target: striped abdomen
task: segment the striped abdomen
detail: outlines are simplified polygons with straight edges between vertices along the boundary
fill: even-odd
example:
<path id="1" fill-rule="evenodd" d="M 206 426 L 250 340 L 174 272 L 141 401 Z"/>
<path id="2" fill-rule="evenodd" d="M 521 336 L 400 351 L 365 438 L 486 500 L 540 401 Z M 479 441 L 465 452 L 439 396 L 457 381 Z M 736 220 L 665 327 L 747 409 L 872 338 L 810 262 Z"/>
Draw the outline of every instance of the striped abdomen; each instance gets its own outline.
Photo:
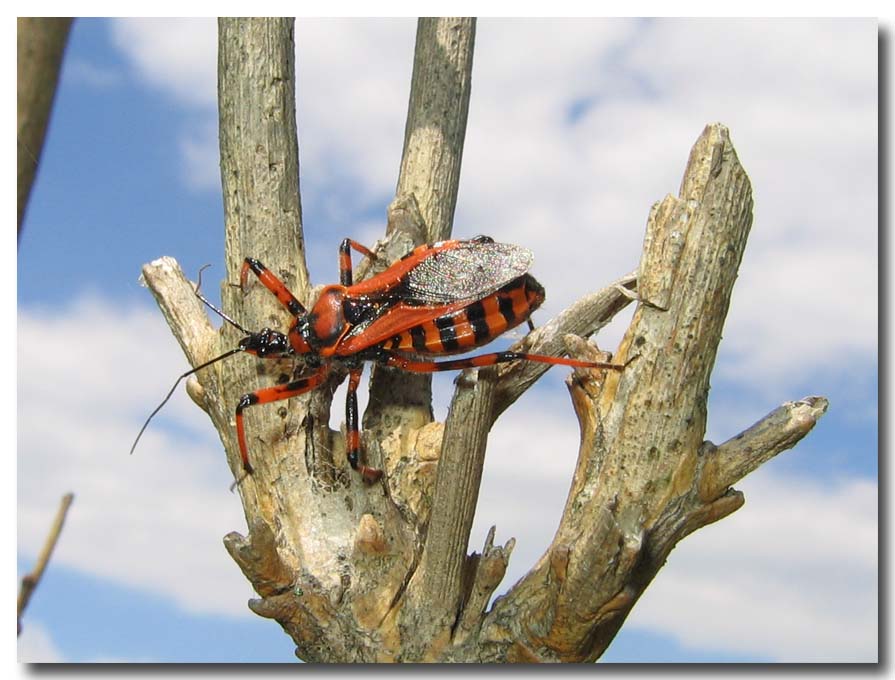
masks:
<path id="1" fill-rule="evenodd" d="M 545 296 L 543 287 L 529 274 L 524 274 L 506 284 L 494 293 L 450 313 L 427 320 L 396 335 L 382 344 L 385 349 L 420 354 L 451 354 L 465 352 L 488 343 L 506 331 L 527 320 L 533 311 L 543 303 Z"/>

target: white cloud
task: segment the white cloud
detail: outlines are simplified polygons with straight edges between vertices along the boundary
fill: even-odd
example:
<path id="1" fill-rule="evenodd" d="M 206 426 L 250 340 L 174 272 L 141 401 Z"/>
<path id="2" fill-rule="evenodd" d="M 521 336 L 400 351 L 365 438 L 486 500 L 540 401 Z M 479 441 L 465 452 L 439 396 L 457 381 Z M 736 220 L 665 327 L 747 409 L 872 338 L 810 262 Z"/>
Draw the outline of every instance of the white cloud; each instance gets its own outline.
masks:
<path id="1" fill-rule="evenodd" d="M 754 185 L 755 218 L 727 322 L 720 374 L 774 391 L 817 370 L 830 370 L 843 355 L 867 369 L 876 360 L 877 292 L 877 28 L 874 20 L 774 20 L 724 21 L 652 21 L 639 41 L 632 41 L 629 63 L 651 81 L 659 96 L 642 107 L 656 116 L 655 125 L 643 125 L 682 140 L 702 120 L 720 120 L 729 125 L 740 157 Z M 663 164 L 680 163 L 663 155 Z"/>
<path id="2" fill-rule="evenodd" d="M 189 133 L 180 136 L 179 145 L 183 160 L 183 172 L 187 185 L 194 190 L 210 190 L 219 191 L 221 186 L 221 176 L 219 162 L 219 153 L 218 130 L 216 119 L 210 119 L 202 123 L 196 123 L 190 126 Z"/>
<path id="3" fill-rule="evenodd" d="M 137 77 L 145 81 L 155 96 L 168 101 L 171 106 L 189 113 L 180 124 L 180 129 L 173 131 L 182 156 L 181 176 L 188 187 L 195 190 L 219 190 L 220 180 L 217 132 L 217 20 L 209 18 L 194 19 L 176 18 L 118 18 L 110 21 L 113 44 L 124 54 Z"/>
<path id="4" fill-rule="evenodd" d="M 872 481 L 853 479 L 826 486 L 760 472 L 738 486 L 746 494 L 746 505 L 734 515 L 684 540 L 674 551 L 662 571 L 635 608 L 626 625 L 671 634 L 686 646 L 759 654 L 780 662 L 875 662 L 878 657 L 878 565 L 877 486 Z"/>
<path id="5" fill-rule="evenodd" d="M 158 312 L 132 309 L 124 313 L 97 299 L 84 299 L 49 313 L 21 307 L 18 318 L 18 366 L 21 379 L 18 386 L 18 541 L 21 554 L 36 555 L 63 492 L 77 494 L 53 561 L 168 598 L 190 611 L 231 616 L 246 614 L 250 588 L 221 546 L 221 537 L 230 530 L 245 531 L 238 498 L 226 491 L 230 479 L 223 457 L 204 416 L 179 392 L 144 436 L 134 457 L 126 453 L 143 420 L 185 365 Z M 683 643 L 789 659 L 806 658 L 819 648 L 832 659 L 869 658 L 876 623 L 876 491 L 873 482 L 854 480 L 821 488 L 806 482 L 763 474 L 745 486 L 748 505 L 726 521 L 683 542 L 636 609 L 629 623 L 675 636 Z M 505 587 L 534 563 L 551 539 L 567 493 L 577 453 L 577 427 L 562 380 L 566 372 L 555 368 L 546 380 L 502 417 L 492 435 L 470 550 L 480 550 L 488 526 L 497 524 L 497 541 L 518 538 Z M 708 625 L 721 602 L 733 613 L 721 627 Z M 449 379 L 436 380 L 436 392 L 442 397 L 451 391 Z M 67 337 L 67 355 L 58 353 L 58 337 Z"/>
<path id="6" fill-rule="evenodd" d="M 686 647 L 741 653 L 786 662 L 833 661 L 874 661 L 877 657 L 877 488 L 874 481 L 856 478 L 823 485 L 762 470 L 737 485 L 746 495 L 746 505 L 731 516 L 688 537 L 677 546 L 624 625 L 629 629 L 644 629 L 672 637 Z M 522 405 L 505 413 L 492 434 L 470 549 L 480 551 L 489 526 L 497 524 L 496 543 L 504 544 L 512 535 L 518 539 L 501 592 L 505 591 L 537 561 L 552 538 L 567 495 L 577 453 L 577 425 L 563 390 L 548 409 L 541 404 L 550 397 L 540 393 L 540 404 Z"/>
<path id="7" fill-rule="evenodd" d="M 18 546 L 22 555 L 36 556 L 63 494 L 70 491 L 76 495 L 53 559 L 72 568 L 168 597 L 189 611 L 230 615 L 248 614 L 245 604 L 252 591 L 220 541 L 227 531 L 246 529 L 238 497 L 226 491 L 232 480 L 210 424 L 180 390 L 146 432 L 133 456 L 127 453 L 143 421 L 187 366 L 158 312 L 140 309 L 120 310 L 89 298 L 49 314 L 20 308 L 18 318 Z M 58 352 L 59 337 L 66 338 L 66 352 Z"/>
<path id="8" fill-rule="evenodd" d="M 798 245 L 798 256 L 787 248 L 753 254 L 747 251 L 735 291 L 725 329 L 723 350 L 729 359 L 719 365 L 718 375 L 758 387 L 766 393 L 785 394 L 786 385 L 795 380 L 808 381 L 812 372 L 820 370 L 827 376 L 873 372 L 877 358 L 877 297 L 878 275 L 875 261 L 865 249 L 845 243 L 840 248 L 831 243 L 807 241 Z"/>
<path id="9" fill-rule="evenodd" d="M 111 21 L 113 43 L 129 58 L 138 76 L 144 79 L 154 88 L 176 99 L 184 105 L 204 108 L 212 112 L 216 110 L 217 83 L 216 68 L 217 40 L 217 21 L 212 18 L 191 19 L 183 18 L 170 19 L 152 18 L 122 18 Z"/>
<path id="10" fill-rule="evenodd" d="M 303 200 L 320 202 L 331 220 L 346 222 L 371 202 L 393 191 L 399 166 L 406 108 L 409 95 L 415 28 L 414 19 L 336 20 L 298 19 L 295 25 L 298 121 Z M 206 116 L 205 124 L 191 120 L 180 133 L 185 175 L 191 187 L 212 188 L 219 186 L 218 141 L 207 131 L 215 129 L 216 111 L 217 26 L 215 20 L 151 19 L 117 19 L 112 22 L 115 43 L 151 87 L 170 96 L 173 100 Z M 337 202 L 329 202 L 324 194 L 335 191 L 339 195 Z M 354 204 L 344 206 L 343 195 L 351 195 Z"/>
<path id="11" fill-rule="evenodd" d="M 478 22 L 473 88 L 456 232 L 467 237 L 480 232 L 523 243 L 536 252 L 535 272 L 548 288 L 547 313 L 554 313 L 586 291 L 636 267 L 649 206 L 677 188 L 689 148 L 705 123 L 720 120 L 727 124 L 755 187 L 755 222 L 729 320 L 727 342 L 736 343 L 737 364 L 721 368 L 757 384 L 796 378 L 800 371 L 812 371 L 834 357 L 857 352 L 872 362 L 876 353 L 876 26 L 872 20 L 556 20 L 485 20 Z M 397 174 L 409 88 L 414 20 L 346 20 L 300 19 L 296 25 L 299 124 L 304 201 L 320 205 L 331 220 L 349 232 L 357 216 L 392 190 Z M 151 84 L 213 114 L 215 22 L 195 23 L 127 20 L 115 22 L 119 44 Z M 217 186 L 217 145 L 210 124 L 182 136 L 187 176 L 194 185 Z M 779 320 L 798 318 L 801 338 Z M 195 39 L 184 47 L 186 32 Z"/>
<path id="12" fill-rule="evenodd" d="M 331 206 L 330 216 L 336 221 L 345 220 L 394 190 L 400 163 L 406 112 L 409 95 L 416 21 L 412 19 L 338 20 L 298 19 L 296 23 L 297 107 L 304 198 L 320 202 L 323 191 L 335 191 L 338 197 L 351 196 L 354 205 Z"/>
<path id="13" fill-rule="evenodd" d="M 593 39 L 607 48 L 564 63 L 553 78 L 535 77 L 523 86 L 494 54 L 527 41 L 525 31 L 506 31 L 503 42 L 476 55 L 476 79 L 458 222 L 479 231 L 506 229 L 506 238 L 518 238 L 537 253 L 535 270 L 548 287 L 548 298 L 565 304 L 582 292 L 635 266 L 650 203 L 676 191 L 690 146 L 705 123 L 718 120 L 728 124 L 741 158 L 754 183 L 755 219 L 724 341 L 733 344 L 737 363 L 720 368 L 753 385 L 789 383 L 828 365 L 834 357 L 853 356 L 868 364 L 876 357 L 877 168 L 876 83 L 876 28 L 874 22 L 722 22 L 657 21 L 637 24 L 634 34 L 613 39 L 602 33 L 604 22 L 594 22 Z M 595 102 L 572 125 L 564 124 L 561 113 L 578 99 Z M 550 114 L 530 101 L 539 95 L 555 102 Z M 787 58 L 804 51 L 826 53 L 818 60 Z M 586 40 L 586 34 L 562 30 L 562 41 Z M 483 21 L 478 37 L 480 46 L 494 39 Z M 573 82 L 558 88 L 562 72 Z M 608 82 L 607 70 L 620 74 Z M 631 86 L 644 82 L 641 93 Z"/>

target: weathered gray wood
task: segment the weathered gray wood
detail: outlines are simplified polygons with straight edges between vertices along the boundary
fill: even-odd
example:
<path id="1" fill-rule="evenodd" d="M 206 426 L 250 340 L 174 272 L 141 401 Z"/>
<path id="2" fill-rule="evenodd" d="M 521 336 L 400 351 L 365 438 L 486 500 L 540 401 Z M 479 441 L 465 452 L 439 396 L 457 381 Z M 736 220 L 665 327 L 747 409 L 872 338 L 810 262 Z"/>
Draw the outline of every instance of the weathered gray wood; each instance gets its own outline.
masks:
<path id="1" fill-rule="evenodd" d="M 615 360 L 635 358 L 622 373 L 569 381 L 570 389 L 582 429 L 581 449 L 572 487 L 555 539 L 536 567 L 499 600 L 484 622 L 480 644 L 491 639 L 496 658 L 578 661 L 598 658 L 673 546 L 687 534 L 738 509 L 743 498 L 728 487 L 751 467 L 726 462 L 737 457 L 731 448 L 709 460 L 703 442 L 709 379 L 739 264 L 751 223 L 751 188 L 723 125 L 708 126 L 692 150 L 679 198 L 668 197 L 650 214 L 638 284 L 642 298 Z M 765 422 L 775 433 L 762 432 L 762 461 L 787 447 L 810 430 L 823 408 L 802 409 L 797 428 L 784 419 Z"/>
<path id="2" fill-rule="evenodd" d="M 461 603 L 463 570 L 466 565 L 468 542 L 477 503 L 488 436 L 492 423 L 495 371 L 490 368 L 476 371 L 467 371 L 459 377 L 458 384 L 446 421 L 434 492 L 433 507 L 420 563 L 408 586 L 407 610 L 404 614 L 405 625 L 411 625 L 420 632 L 420 657 L 437 660 L 449 643 Z"/>
<path id="3" fill-rule="evenodd" d="M 427 243 L 450 237 L 456 203 L 471 88 L 471 78 L 475 32 L 475 20 L 471 18 L 442 18 L 421 18 L 418 25 L 410 99 L 400 173 L 396 191 L 396 195 L 414 194 L 427 228 Z"/>
<path id="4" fill-rule="evenodd" d="M 17 17 L 17 231 L 21 230 L 22 222 L 42 150 L 63 56 L 72 22 L 72 18 L 40 17 Z"/>
<path id="5" fill-rule="evenodd" d="M 224 310 L 246 328 L 256 330 L 266 327 L 286 330 L 291 315 L 250 275 L 245 292 L 230 284 L 239 282 L 243 258 L 250 256 L 259 259 L 286 284 L 299 300 L 308 301 L 309 285 L 302 238 L 297 136 L 295 117 L 295 51 L 292 19 L 219 19 L 218 71 L 220 158 L 225 217 L 226 278 L 220 287 Z M 262 513 L 271 527 L 282 521 L 281 507 L 265 498 L 267 491 L 259 490 L 273 479 L 284 479 L 278 460 L 288 460 L 291 472 L 298 472 L 290 451 L 295 444 L 292 434 L 300 430 L 301 414 L 282 403 L 270 408 L 247 409 L 245 415 L 249 454 L 256 473 L 239 485 L 250 526 L 257 513 Z M 232 410 L 243 393 L 263 384 L 271 385 L 292 373 L 292 367 L 281 362 L 259 362 L 238 357 L 221 364 L 223 407 Z M 224 323 L 219 351 L 235 347 L 242 334 Z M 235 475 L 242 474 L 237 447 L 230 445 L 228 457 Z"/>
<path id="6" fill-rule="evenodd" d="M 305 397 L 245 411 L 255 474 L 239 484 L 249 532 L 228 534 L 224 544 L 260 596 L 249 605 L 257 614 L 277 620 L 296 643 L 298 656 L 309 661 L 592 661 L 602 653 L 675 544 L 687 534 L 736 510 L 744 499 L 729 485 L 809 432 L 828 404 L 820 396 L 785 405 L 739 436 L 719 446 L 704 441 L 709 377 L 751 219 L 751 187 L 723 125 L 708 126 L 693 148 L 678 198 L 667 198 L 650 213 L 639 275 L 630 275 L 581 300 L 521 342 L 521 348 L 606 361 L 608 356 L 577 336 L 591 334 L 635 296 L 641 300 L 613 362 L 629 362 L 623 371 L 576 370 L 567 382 L 581 429 L 579 456 L 568 499 L 554 541 L 532 570 L 486 611 L 487 601 L 504 576 L 514 540 L 495 547 L 492 529 L 481 555 L 466 555 L 488 432 L 495 419 L 540 373 L 514 365 L 461 377 L 446 425 L 433 423 L 426 390 L 412 403 L 391 388 L 372 395 L 363 440 L 368 458 L 386 471 L 380 484 L 368 487 L 346 467 L 343 436 L 327 427 L 333 382 Z M 304 276 L 295 154 L 279 147 L 295 139 L 289 106 L 292 51 L 291 23 L 281 20 L 221 21 L 221 70 L 222 175 L 227 197 L 228 281 L 238 280 L 240 258 L 251 253 L 265 259 L 303 301 L 313 294 Z M 418 194 L 415 183 L 390 206 L 388 235 L 377 248 L 378 261 L 357 266 L 359 277 L 382 266 L 421 238 L 433 214 L 451 215 L 456 175 L 433 169 L 445 155 L 408 134 L 404 152 L 417 158 L 401 172 L 442 189 Z M 144 275 L 193 366 L 234 345 L 238 338 L 231 328 L 215 331 L 173 259 L 165 258 L 144 266 Z M 272 382 L 292 368 L 271 363 L 265 377 L 257 359 L 237 357 L 200 371 L 191 391 L 219 428 L 234 475 L 240 472 L 233 431 L 233 409 L 241 392 Z M 244 294 L 224 283 L 224 308 L 248 327 L 286 328 L 288 316 L 264 288 L 254 285 Z M 439 44 L 438 20 L 420 22 L 417 54 L 452 54 Z M 472 23 L 459 22 L 450 46 L 466 45 L 459 60 L 441 59 L 444 69 L 471 63 Z M 421 102 L 436 100 L 445 81 L 431 78 L 414 96 Z M 442 128 L 456 130 L 464 107 L 447 110 Z M 275 237 L 278 223 L 285 220 L 289 234 Z"/>
<path id="7" fill-rule="evenodd" d="M 404 215 L 390 214 L 388 236 L 394 238 L 403 234 L 413 246 L 450 238 L 457 198 L 471 87 L 475 23 L 473 18 L 419 18 L 402 158 L 396 189 L 397 203 L 393 208 L 405 210 Z M 433 420 L 431 409 L 431 376 L 415 375 L 374 365 L 371 369 L 370 406 L 364 416 L 364 428 L 375 433 L 382 433 L 383 423 L 387 429 L 394 429 L 392 422 L 403 421 L 410 427 L 419 427 Z M 413 207 L 403 208 L 409 202 Z"/>

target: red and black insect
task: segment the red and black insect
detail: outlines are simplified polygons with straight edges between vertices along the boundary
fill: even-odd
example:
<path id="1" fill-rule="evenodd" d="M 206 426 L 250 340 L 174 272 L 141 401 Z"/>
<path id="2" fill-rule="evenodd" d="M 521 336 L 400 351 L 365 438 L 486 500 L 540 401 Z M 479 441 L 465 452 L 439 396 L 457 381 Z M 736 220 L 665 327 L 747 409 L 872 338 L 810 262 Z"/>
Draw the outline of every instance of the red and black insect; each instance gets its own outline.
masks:
<path id="1" fill-rule="evenodd" d="M 244 394 L 236 406 L 235 419 L 238 444 L 245 474 L 251 474 L 243 415 L 246 407 L 287 399 L 313 390 L 324 382 L 335 365 L 344 366 L 349 377 L 346 405 L 346 446 L 348 462 L 369 483 L 377 481 L 382 471 L 362 464 L 356 393 L 365 361 L 423 373 L 480 367 L 520 360 L 578 367 L 621 369 L 620 365 L 509 351 L 434 362 L 428 358 L 463 353 L 483 345 L 529 319 L 545 298 L 544 288 L 527 272 L 533 258 L 529 250 L 481 236 L 468 240 L 452 240 L 417 247 L 381 273 L 355 285 L 353 281 L 351 249 L 375 259 L 373 251 L 350 239 L 344 239 L 339 250 L 340 283 L 324 287 L 312 308 L 307 311 L 281 281 L 257 259 L 245 258 L 239 282 L 244 289 L 250 272 L 279 300 L 294 318 L 286 334 L 267 328 L 252 334 L 210 304 L 197 290 L 197 295 L 226 320 L 247 334 L 236 348 L 184 374 L 180 379 L 241 350 L 261 358 L 295 358 L 304 362 L 304 369 L 294 381 Z"/>

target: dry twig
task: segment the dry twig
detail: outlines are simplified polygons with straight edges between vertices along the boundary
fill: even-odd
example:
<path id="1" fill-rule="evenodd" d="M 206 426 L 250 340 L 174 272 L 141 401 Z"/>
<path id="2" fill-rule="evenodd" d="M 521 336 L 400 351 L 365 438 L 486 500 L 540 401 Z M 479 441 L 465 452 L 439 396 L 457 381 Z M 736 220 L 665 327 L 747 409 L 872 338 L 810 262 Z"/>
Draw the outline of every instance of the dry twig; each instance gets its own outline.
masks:
<path id="1" fill-rule="evenodd" d="M 63 497 L 49 533 L 33 570 L 22 578 L 17 604 L 17 634 L 21 632 L 21 620 L 25 609 L 45 570 L 57 542 L 70 506 L 75 496 L 71 493 L 67 493 Z"/>

